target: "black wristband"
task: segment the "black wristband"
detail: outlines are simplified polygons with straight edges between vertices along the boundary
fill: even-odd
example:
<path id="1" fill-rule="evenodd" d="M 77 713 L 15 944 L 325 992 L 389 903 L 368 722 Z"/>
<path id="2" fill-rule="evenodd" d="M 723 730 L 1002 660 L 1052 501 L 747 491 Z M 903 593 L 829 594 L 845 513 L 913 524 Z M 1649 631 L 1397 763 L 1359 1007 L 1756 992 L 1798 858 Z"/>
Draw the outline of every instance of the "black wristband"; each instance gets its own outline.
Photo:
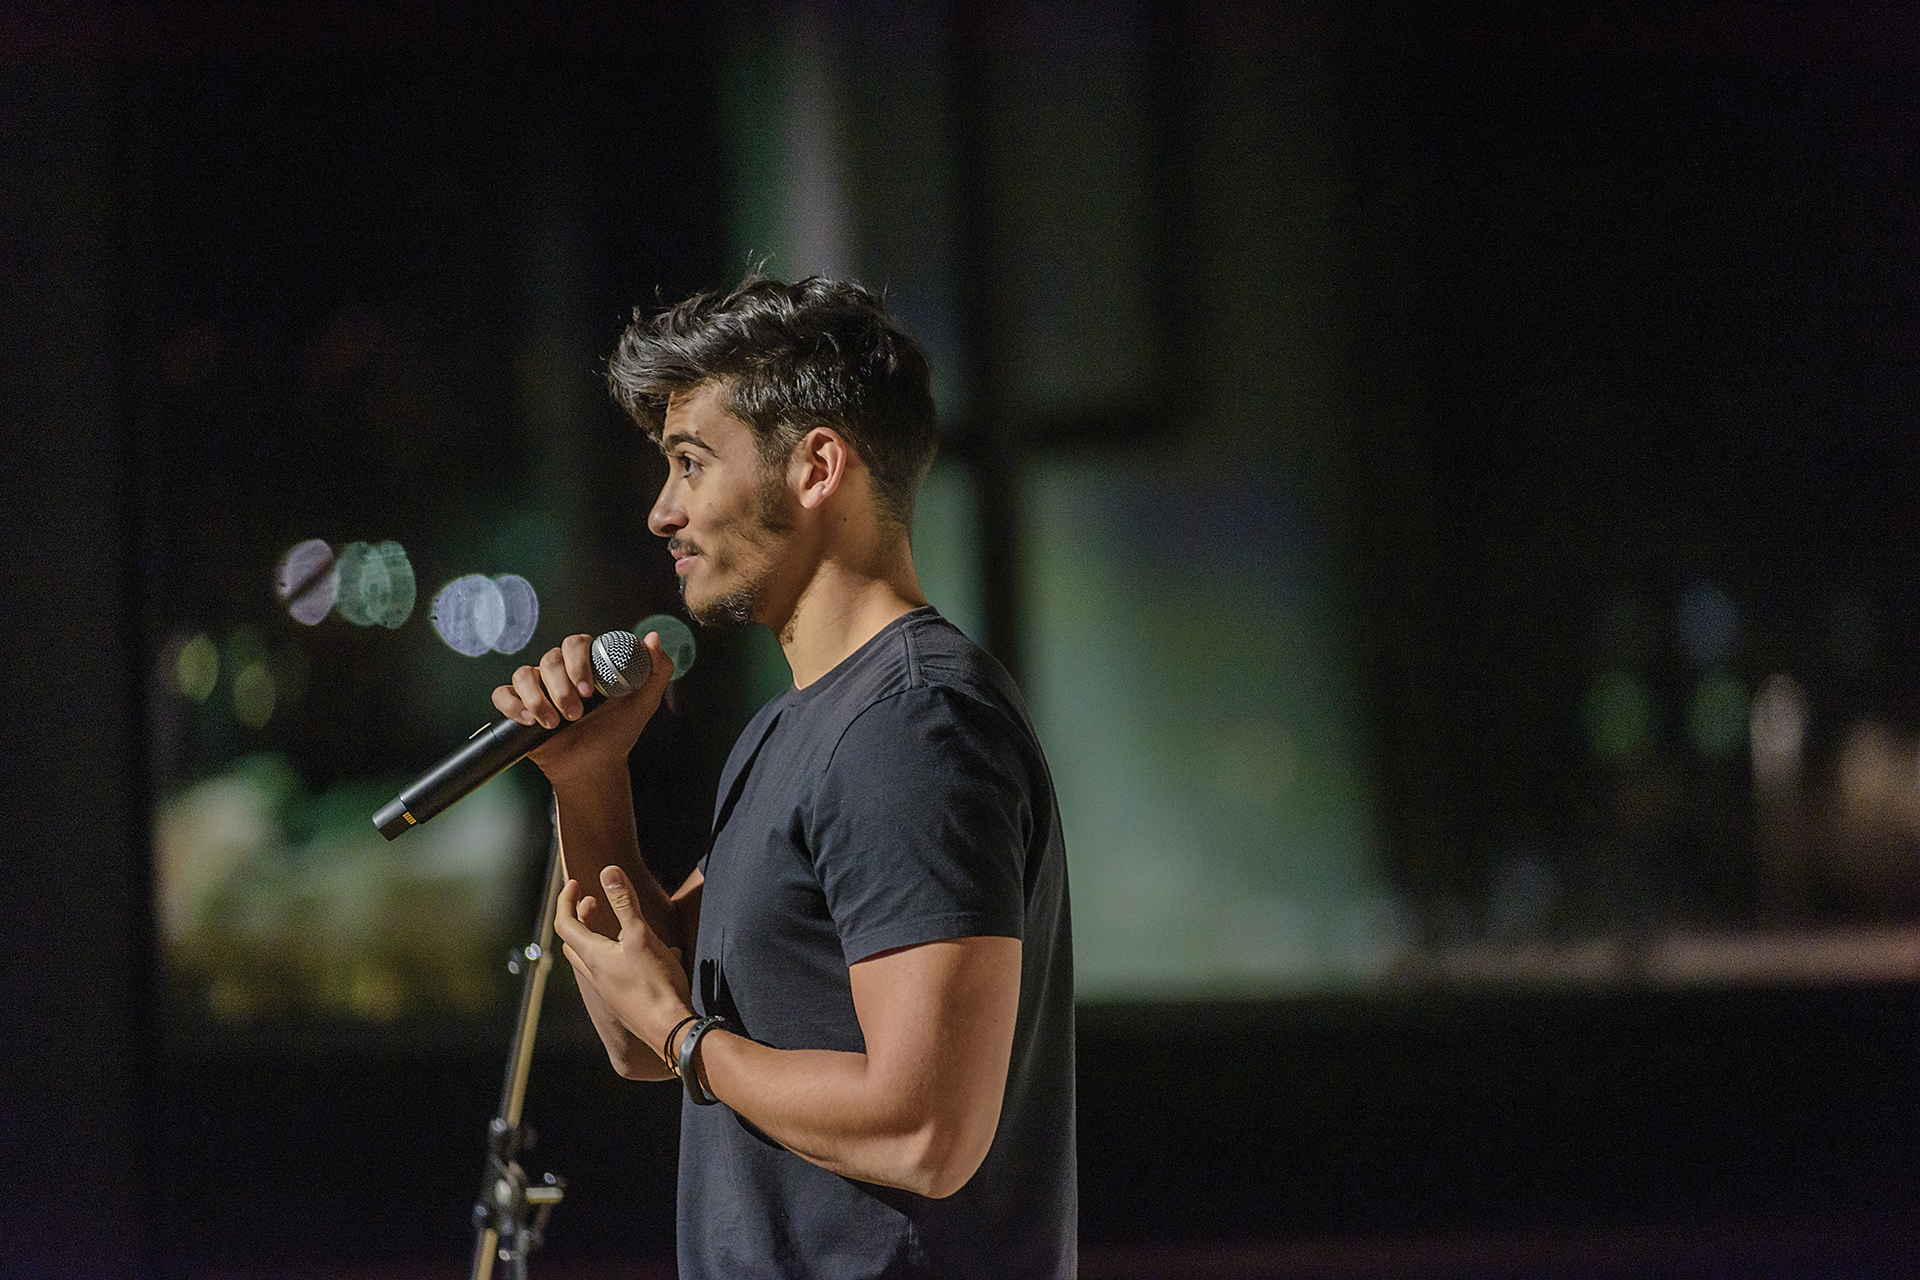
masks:
<path id="1" fill-rule="evenodd" d="M 694 1057 L 699 1041 L 708 1030 L 726 1024 L 726 1018 L 716 1015 L 711 1015 L 699 1019 L 685 1035 L 678 1052 L 678 1071 L 689 1099 L 697 1105 L 712 1105 L 720 1100 L 700 1083 L 694 1061 Z"/>
<path id="2" fill-rule="evenodd" d="M 697 1020 L 699 1015 L 691 1013 L 675 1024 L 664 1039 L 660 1057 L 663 1063 L 673 1069 L 676 1061 L 671 1050 L 673 1038 L 679 1031 L 689 1023 Z"/>

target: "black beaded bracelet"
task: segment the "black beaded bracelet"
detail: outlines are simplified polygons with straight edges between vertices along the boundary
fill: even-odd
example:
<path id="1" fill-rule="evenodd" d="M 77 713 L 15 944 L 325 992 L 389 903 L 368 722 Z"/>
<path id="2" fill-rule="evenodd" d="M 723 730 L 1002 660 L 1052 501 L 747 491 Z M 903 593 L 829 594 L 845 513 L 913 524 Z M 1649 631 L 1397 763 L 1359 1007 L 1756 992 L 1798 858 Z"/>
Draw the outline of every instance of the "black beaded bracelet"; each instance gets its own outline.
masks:
<path id="1" fill-rule="evenodd" d="M 699 1019 L 685 1035 L 678 1052 L 678 1071 L 689 1098 L 697 1105 L 713 1105 L 720 1100 L 701 1084 L 694 1062 L 694 1055 L 700 1040 L 707 1031 L 717 1026 L 725 1026 L 727 1019 L 717 1015 L 711 1015 Z"/>
<path id="2" fill-rule="evenodd" d="M 660 1056 L 663 1063 L 672 1067 L 676 1061 L 671 1049 L 674 1036 L 689 1023 L 698 1020 L 699 1015 L 690 1013 L 674 1025 L 665 1038 Z"/>

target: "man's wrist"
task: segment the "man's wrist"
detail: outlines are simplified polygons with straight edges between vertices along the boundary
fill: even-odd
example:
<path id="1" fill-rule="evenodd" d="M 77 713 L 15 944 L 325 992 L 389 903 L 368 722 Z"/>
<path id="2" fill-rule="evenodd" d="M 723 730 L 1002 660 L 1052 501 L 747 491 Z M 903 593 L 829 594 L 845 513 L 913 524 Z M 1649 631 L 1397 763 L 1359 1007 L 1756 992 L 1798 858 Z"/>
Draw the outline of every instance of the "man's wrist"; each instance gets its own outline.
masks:
<path id="1" fill-rule="evenodd" d="M 676 1055 L 678 1072 L 689 1099 L 697 1105 L 712 1105 L 720 1100 L 708 1087 L 698 1059 L 701 1044 L 708 1032 L 729 1026 L 727 1018 L 716 1015 L 707 1015 L 693 1022 L 686 1032 L 682 1034 Z"/>
<path id="2" fill-rule="evenodd" d="M 675 1043 L 683 1029 L 698 1020 L 699 1015 L 689 1012 L 675 1023 L 663 1039 L 660 1055 L 662 1061 L 671 1071 L 675 1068 L 677 1061 Z"/>

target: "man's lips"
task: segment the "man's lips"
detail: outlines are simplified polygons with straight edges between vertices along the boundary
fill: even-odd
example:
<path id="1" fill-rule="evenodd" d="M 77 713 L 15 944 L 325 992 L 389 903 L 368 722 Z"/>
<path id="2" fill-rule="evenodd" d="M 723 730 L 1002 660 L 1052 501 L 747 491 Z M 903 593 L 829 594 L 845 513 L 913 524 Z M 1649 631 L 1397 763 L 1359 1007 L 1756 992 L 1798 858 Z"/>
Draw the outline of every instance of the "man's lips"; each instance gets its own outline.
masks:
<path id="1" fill-rule="evenodd" d="M 674 560 L 676 573 L 683 574 L 687 572 L 698 554 L 697 550 L 689 546 L 670 543 L 668 549 Z"/>

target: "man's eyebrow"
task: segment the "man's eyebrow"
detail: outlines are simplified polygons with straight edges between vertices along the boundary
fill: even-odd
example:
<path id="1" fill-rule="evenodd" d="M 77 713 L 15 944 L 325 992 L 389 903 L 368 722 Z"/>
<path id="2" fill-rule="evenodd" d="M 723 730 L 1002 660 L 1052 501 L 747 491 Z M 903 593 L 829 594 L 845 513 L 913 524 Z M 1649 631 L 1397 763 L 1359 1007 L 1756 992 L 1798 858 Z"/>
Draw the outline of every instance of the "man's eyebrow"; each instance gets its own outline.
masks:
<path id="1" fill-rule="evenodd" d="M 714 454 L 714 449 L 694 433 L 682 431 L 676 431 L 664 435 L 660 443 L 661 451 L 667 452 L 680 445 L 685 444 L 698 448 L 710 454 Z"/>

